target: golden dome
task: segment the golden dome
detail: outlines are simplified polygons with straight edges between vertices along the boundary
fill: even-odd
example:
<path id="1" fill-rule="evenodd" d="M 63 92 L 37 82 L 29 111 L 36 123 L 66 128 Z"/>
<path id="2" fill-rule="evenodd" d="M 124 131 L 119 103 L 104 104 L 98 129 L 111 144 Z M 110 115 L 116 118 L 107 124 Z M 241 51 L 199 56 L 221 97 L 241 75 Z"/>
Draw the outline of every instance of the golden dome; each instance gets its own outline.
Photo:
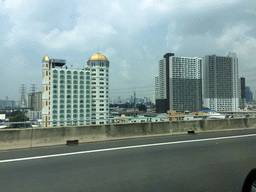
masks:
<path id="1" fill-rule="evenodd" d="M 49 57 L 46 55 L 45 55 L 42 61 L 49 61 Z"/>
<path id="2" fill-rule="evenodd" d="M 108 61 L 108 59 L 102 54 L 98 52 L 98 53 L 93 54 L 88 61 L 95 60 L 101 60 Z"/>

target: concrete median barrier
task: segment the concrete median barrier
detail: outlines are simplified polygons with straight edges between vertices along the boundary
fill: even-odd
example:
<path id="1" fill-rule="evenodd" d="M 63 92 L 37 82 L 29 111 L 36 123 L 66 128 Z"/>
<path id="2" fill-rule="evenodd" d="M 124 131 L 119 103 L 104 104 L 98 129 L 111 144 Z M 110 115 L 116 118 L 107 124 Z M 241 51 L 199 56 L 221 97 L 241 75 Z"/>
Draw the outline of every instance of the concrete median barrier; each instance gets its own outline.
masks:
<path id="1" fill-rule="evenodd" d="M 93 125 L 91 126 L 85 126 L 67 127 L 63 127 L 43 128 L 35 128 L 32 133 L 32 146 L 35 147 L 41 146 L 58 145 L 65 144 L 69 140 L 78 140 L 79 143 L 88 142 L 92 141 L 105 139 L 106 137 L 105 133 L 103 131 L 102 126 Z"/>
<path id="2" fill-rule="evenodd" d="M 30 128 L 26 128 L 28 129 L 8 129 L 0 130 L 0 150 L 14 149 L 23 148 L 29 148 L 32 146 L 31 143 L 31 137 L 32 129 Z"/>
<path id="3" fill-rule="evenodd" d="M 198 120 L 187 120 L 185 121 L 173 121 L 169 122 L 171 123 L 171 128 L 172 126 L 173 133 L 187 133 L 189 131 L 199 132 L 200 130 L 200 124 Z"/>
<path id="4" fill-rule="evenodd" d="M 125 136 L 143 135 L 149 132 L 150 132 L 151 127 L 150 129 L 151 123 L 149 122 L 141 122 L 137 123 L 124 123 L 110 124 L 109 127 L 107 134 L 107 135 L 112 137 Z"/>
<path id="5" fill-rule="evenodd" d="M 151 128 L 149 133 L 154 134 L 172 133 L 173 131 L 171 125 L 171 124 L 168 120 L 168 122 L 163 121 L 165 122 L 152 122 L 151 124 Z"/>
<path id="6" fill-rule="evenodd" d="M 14 129 L 6 129 L 0 130 L 0 150 L 23 148 L 37 147 L 55 145 L 62 145 L 67 143 L 67 141 L 74 141 L 80 143 L 120 138 L 138 136 L 165 134 L 181 134 L 189 132 L 201 132 L 225 130 L 233 129 L 256 128 L 256 118 L 234 118 L 230 119 L 216 119 L 198 120 L 151 122 L 129 123 L 123 123 L 100 125 L 75 126 L 67 127 L 38 128 Z"/>
<path id="7" fill-rule="evenodd" d="M 202 132 L 207 131 L 219 130 L 229 128 L 229 119 L 209 119 L 205 120 L 200 120 L 200 128 Z"/>

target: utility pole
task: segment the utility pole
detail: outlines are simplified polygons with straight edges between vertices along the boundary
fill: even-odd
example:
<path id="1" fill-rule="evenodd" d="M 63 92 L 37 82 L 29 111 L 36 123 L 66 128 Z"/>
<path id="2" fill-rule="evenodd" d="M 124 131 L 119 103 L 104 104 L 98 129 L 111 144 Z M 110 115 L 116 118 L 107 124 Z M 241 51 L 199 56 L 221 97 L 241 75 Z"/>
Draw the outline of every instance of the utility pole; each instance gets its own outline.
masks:
<path id="1" fill-rule="evenodd" d="M 26 89 L 25 84 L 21 84 L 20 91 L 20 106 L 21 108 L 26 107 L 26 98 L 25 100 Z"/>
<path id="2" fill-rule="evenodd" d="M 134 116 L 135 118 L 135 114 L 136 104 L 136 92 L 134 90 Z"/>

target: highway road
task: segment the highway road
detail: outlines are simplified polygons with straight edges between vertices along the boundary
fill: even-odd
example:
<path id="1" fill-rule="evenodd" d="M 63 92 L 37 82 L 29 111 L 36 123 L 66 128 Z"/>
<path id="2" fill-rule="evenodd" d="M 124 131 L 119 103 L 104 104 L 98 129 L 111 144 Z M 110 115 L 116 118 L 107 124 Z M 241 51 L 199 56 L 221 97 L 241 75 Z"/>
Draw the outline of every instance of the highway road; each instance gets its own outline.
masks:
<path id="1" fill-rule="evenodd" d="M 35 192 L 48 191 L 46 192 L 83 191 L 141 191 L 149 192 L 176 191 L 241 191 L 243 182 L 247 174 L 251 169 L 256 167 L 256 129 L 247 130 L 196 134 L 189 135 L 167 136 L 143 138 L 90 143 L 73 146 L 59 146 L 28 149 L 24 149 L 4 151 L 0 152 L 0 191 Z"/>

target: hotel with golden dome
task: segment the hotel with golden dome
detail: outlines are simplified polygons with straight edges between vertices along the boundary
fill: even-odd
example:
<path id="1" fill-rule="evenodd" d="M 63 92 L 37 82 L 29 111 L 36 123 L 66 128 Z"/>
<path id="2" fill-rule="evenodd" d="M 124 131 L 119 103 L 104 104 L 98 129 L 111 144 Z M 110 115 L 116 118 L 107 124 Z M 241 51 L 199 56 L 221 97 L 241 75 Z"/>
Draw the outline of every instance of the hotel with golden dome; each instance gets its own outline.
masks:
<path id="1" fill-rule="evenodd" d="M 51 59 L 47 56 L 44 57 L 42 61 L 42 119 L 44 127 L 60 126 L 79 125 L 102 124 L 108 123 L 109 113 L 109 61 L 102 53 L 96 53 L 91 56 L 87 62 L 87 66 L 81 69 L 72 68 L 68 68 L 66 64 L 66 60 L 56 59 Z"/>

